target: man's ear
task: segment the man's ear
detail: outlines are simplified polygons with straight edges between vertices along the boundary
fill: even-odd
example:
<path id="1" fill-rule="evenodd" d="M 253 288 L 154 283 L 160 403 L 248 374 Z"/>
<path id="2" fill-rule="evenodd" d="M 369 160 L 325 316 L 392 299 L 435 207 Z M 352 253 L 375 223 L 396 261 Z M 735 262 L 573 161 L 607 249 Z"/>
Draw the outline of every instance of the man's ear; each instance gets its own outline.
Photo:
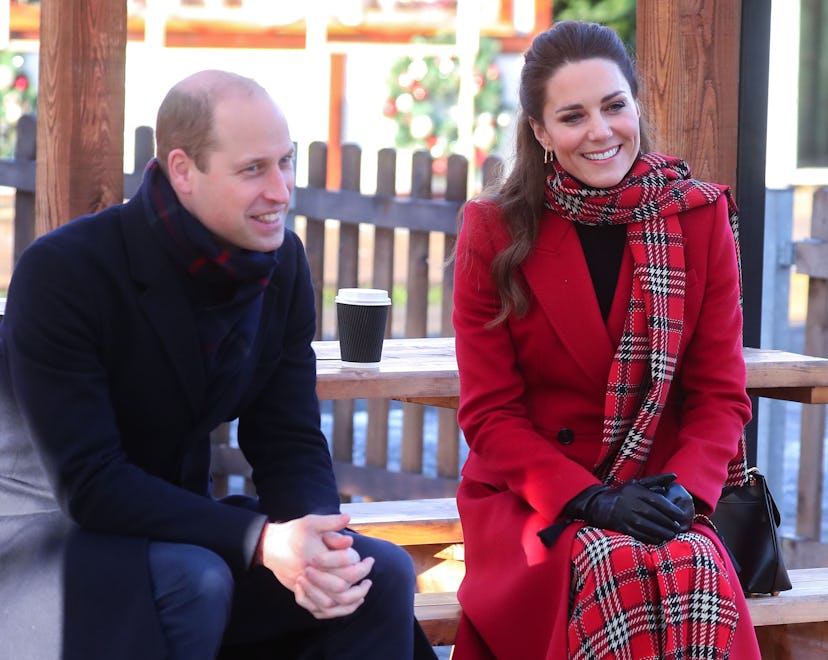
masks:
<path id="1" fill-rule="evenodd" d="M 167 166 L 170 182 L 176 192 L 186 194 L 192 192 L 192 177 L 195 166 L 194 162 L 183 149 L 177 148 L 170 151 L 167 160 Z"/>

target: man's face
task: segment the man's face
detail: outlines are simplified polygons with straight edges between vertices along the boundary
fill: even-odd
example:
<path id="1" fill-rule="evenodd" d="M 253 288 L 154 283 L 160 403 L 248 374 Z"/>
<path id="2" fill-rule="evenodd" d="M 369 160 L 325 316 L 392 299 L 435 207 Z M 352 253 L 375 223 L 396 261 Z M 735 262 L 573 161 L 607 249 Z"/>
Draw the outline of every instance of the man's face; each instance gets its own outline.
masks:
<path id="1" fill-rule="evenodd" d="M 267 253 L 276 249 L 283 243 L 286 217 L 295 181 L 293 145 L 284 116 L 272 100 L 262 94 L 245 95 L 235 94 L 217 101 L 214 114 L 215 150 L 208 154 L 206 172 L 199 171 L 193 161 L 189 160 L 189 175 L 185 189 L 177 191 L 183 204 L 221 241 L 234 247 Z"/>

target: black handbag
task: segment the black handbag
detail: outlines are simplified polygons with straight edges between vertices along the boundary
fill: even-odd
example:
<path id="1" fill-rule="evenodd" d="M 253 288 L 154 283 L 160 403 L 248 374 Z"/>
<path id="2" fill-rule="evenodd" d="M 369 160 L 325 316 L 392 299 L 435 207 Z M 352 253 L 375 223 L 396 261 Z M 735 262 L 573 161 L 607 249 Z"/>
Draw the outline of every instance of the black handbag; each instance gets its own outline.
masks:
<path id="1" fill-rule="evenodd" d="M 748 482 L 742 485 L 725 487 L 715 511 L 710 517 L 719 536 L 728 550 L 738 574 L 743 591 L 747 594 L 775 594 L 792 588 L 784 563 L 778 529 L 780 522 L 780 514 L 763 476 L 755 467 L 748 471 Z"/>

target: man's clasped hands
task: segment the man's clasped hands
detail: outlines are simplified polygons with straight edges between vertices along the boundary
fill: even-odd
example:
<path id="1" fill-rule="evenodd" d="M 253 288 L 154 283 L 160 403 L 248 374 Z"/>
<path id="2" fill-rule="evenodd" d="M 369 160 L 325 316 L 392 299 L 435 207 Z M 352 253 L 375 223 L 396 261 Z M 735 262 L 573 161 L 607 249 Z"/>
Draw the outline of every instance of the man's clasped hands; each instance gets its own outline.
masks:
<path id="1" fill-rule="evenodd" d="M 347 514 L 309 515 L 291 521 L 267 524 L 261 537 L 254 562 L 266 566 L 284 586 L 294 592 L 297 603 L 306 609 L 318 620 L 345 616 L 352 613 L 363 603 L 372 583 L 366 579 L 374 564 L 373 557 L 361 558 L 353 546 L 353 537 L 342 532 L 350 520 Z"/>

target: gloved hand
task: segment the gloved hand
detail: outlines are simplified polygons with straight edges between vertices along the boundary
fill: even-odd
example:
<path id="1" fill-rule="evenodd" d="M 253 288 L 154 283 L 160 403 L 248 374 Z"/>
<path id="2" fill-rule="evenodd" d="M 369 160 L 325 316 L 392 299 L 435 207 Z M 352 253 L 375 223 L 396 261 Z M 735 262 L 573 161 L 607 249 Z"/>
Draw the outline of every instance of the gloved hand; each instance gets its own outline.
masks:
<path id="1" fill-rule="evenodd" d="M 681 510 L 682 515 L 676 519 L 680 526 L 680 532 L 689 530 L 695 516 L 695 508 L 693 498 L 686 489 L 675 481 L 676 473 L 665 473 L 657 475 L 650 475 L 639 480 L 640 484 L 655 492 L 663 495 Z"/>
<path id="2" fill-rule="evenodd" d="M 564 512 L 569 516 L 581 519 L 592 526 L 624 533 L 648 544 L 658 544 L 672 539 L 681 528 L 679 521 L 685 518 L 686 514 L 663 494 L 654 491 L 634 480 L 619 487 L 612 487 L 600 485 L 592 486 L 586 489 L 567 504 Z"/>
<path id="3" fill-rule="evenodd" d="M 694 500 L 690 494 L 684 487 L 677 483 L 672 483 L 664 495 L 671 502 L 681 510 L 682 514 L 677 520 L 680 526 L 680 531 L 684 532 L 689 530 L 695 517 L 695 511 Z"/>

